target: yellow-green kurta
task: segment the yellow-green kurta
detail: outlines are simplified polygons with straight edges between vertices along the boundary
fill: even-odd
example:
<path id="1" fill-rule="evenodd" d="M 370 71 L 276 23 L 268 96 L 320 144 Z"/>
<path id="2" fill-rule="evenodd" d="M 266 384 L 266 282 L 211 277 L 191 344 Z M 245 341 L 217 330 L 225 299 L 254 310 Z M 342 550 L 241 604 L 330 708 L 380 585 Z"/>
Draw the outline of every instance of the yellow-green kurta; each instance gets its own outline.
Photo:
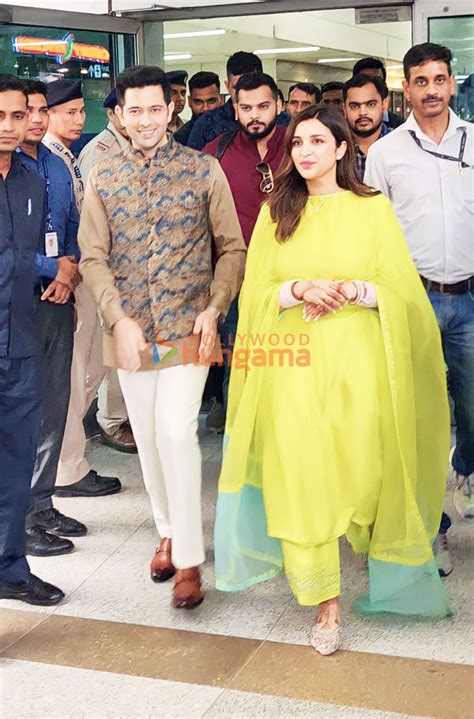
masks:
<path id="1" fill-rule="evenodd" d="M 217 586 L 224 590 L 239 590 L 286 570 L 293 590 L 302 603 L 316 603 L 338 593 L 337 539 L 346 534 L 356 551 L 368 551 L 371 577 L 370 610 L 443 615 L 449 611 L 432 556 L 431 541 L 436 534 L 442 512 L 449 447 L 449 414 L 440 336 L 434 313 L 418 276 L 391 205 L 382 195 L 363 199 L 348 191 L 319 198 L 309 198 L 298 228 L 289 242 L 278 244 L 268 207 L 262 209 L 251 241 L 239 309 L 239 321 L 230 386 L 224 462 L 220 480 L 215 537 Z M 283 282 L 293 279 L 358 279 L 375 284 L 379 309 L 351 305 L 308 324 L 303 321 L 301 306 L 280 312 L 279 291 Z"/>

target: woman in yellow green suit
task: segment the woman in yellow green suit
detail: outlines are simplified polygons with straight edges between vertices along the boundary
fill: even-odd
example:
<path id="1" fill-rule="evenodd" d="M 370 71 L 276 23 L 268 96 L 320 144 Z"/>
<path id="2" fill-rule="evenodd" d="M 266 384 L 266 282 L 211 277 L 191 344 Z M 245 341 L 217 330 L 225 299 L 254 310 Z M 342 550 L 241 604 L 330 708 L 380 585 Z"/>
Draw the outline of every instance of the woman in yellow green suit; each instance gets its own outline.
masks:
<path id="1" fill-rule="evenodd" d="M 433 557 L 432 546 L 441 519 L 449 450 L 449 415 L 440 337 L 437 323 L 389 200 L 357 181 L 354 169 L 354 151 L 345 119 L 330 109 L 315 106 L 302 112 L 288 130 L 286 154 L 268 204 L 262 207 L 250 245 L 245 278 L 240 297 L 239 323 L 233 357 L 223 466 L 220 479 L 215 535 L 217 588 L 235 592 L 284 572 L 299 603 L 319 607 L 310 642 L 323 655 L 336 651 L 341 643 L 339 538 L 345 535 L 355 552 L 369 553 L 369 595 L 357 603 L 362 612 L 395 612 L 435 617 L 447 616 L 450 612 Z"/>

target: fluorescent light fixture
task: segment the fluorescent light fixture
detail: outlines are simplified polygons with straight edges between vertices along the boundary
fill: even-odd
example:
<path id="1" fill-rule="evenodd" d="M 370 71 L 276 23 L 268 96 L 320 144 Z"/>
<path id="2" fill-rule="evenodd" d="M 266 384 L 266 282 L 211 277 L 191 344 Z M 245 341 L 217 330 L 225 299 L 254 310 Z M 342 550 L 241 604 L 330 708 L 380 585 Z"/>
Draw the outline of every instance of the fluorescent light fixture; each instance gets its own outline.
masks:
<path id="1" fill-rule="evenodd" d="M 214 36 L 224 35 L 227 31 L 223 29 L 217 29 L 215 30 L 192 31 L 188 32 L 166 33 L 162 36 L 166 40 L 172 39 L 189 38 L 201 37 Z"/>
<path id="2" fill-rule="evenodd" d="M 192 54 L 186 53 L 188 54 L 182 54 L 164 55 L 164 61 L 167 62 L 171 62 L 181 60 L 187 60 L 192 58 Z"/>
<path id="3" fill-rule="evenodd" d="M 322 58 L 318 60 L 318 64 L 319 63 L 325 64 L 324 63 L 330 64 L 336 62 L 350 62 L 360 59 L 356 57 L 341 57 L 339 58 Z"/>
<path id="4" fill-rule="evenodd" d="M 307 53 L 312 53 L 316 52 L 320 50 L 320 46 L 307 46 L 303 47 L 298 47 L 276 48 L 271 48 L 257 49 L 253 51 L 255 54 L 260 55 L 288 54 Z"/>
<path id="5" fill-rule="evenodd" d="M 387 71 L 399 69 L 403 69 L 403 64 L 395 64 L 393 65 L 387 65 L 386 68 Z"/>

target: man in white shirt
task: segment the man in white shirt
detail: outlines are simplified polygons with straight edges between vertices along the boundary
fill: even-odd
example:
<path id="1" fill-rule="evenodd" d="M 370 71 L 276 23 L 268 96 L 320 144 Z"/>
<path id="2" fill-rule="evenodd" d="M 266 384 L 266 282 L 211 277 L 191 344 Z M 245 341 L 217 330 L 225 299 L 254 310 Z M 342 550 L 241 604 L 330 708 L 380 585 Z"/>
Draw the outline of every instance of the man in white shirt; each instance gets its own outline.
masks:
<path id="1" fill-rule="evenodd" d="M 474 518 L 474 194 L 473 129 L 471 124 L 463 121 L 448 107 L 455 90 L 455 81 L 451 72 L 451 53 L 448 48 L 425 42 L 410 49 L 404 59 L 404 92 L 413 109 L 406 122 L 369 149 L 364 180 L 368 185 L 378 188 L 391 199 L 405 234 L 410 251 L 437 316 L 442 336 L 445 358 L 449 373 L 449 386 L 455 405 L 456 429 L 456 446 L 452 459 L 456 484 L 454 500 L 457 511 L 465 518 Z M 441 550 L 437 560 L 441 575 L 447 575 L 452 569 L 447 552 L 446 533 L 450 521 L 444 514 L 439 539 Z"/>

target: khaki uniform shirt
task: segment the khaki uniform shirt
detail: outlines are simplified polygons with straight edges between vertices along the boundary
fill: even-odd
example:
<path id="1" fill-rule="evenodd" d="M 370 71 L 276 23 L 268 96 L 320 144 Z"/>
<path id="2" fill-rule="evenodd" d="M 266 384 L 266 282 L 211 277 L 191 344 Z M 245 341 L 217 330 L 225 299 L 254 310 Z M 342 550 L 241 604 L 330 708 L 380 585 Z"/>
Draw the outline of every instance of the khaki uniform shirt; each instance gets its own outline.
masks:
<path id="1" fill-rule="evenodd" d="M 63 145 L 61 141 L 48 131 L 43 139 L 43 143 L 56 155 L 60 157 L 64 161 L 70 172 L 72 179 L 75 199 L 78 211 L 81 212 L 84 196 L 84 184 L 77 160 L 69 148 Z"/>
<path id="2" fill-rule="evenodd" d="M 126 148 L 128 144 L 128 140 L 109 122 L 104 130 L 94 138 L 84 147 L 79 156 L 78 162 L 84 183 L 86 183 L 90 173 L 93 167 L 100 162 L 103 162 L 116 156 Z"/>
<path id="3" fill-rule="evenodd" d="M 181 146 L 170 135 L 167 145 L 158 149 L 154 158 L 149 159 L 129 145 L 119 156 L 93 167 L 88 180 L 78 236 L 81 253 L 80 270 L 86 284 L 94 296 L 104 323 L 104 364 L 117 367 L 110 328 L 121 319 L 128 316 L 140 325 L 150 349 L 143 352 L 141 370 L 157 369 L 195 362 L 199 338 L 193 335 L 193 327 L 198 314 L 211 305 L 225 316 L 231 302 L 238 292 L 243 279 L 246 251 L 229 184 L 218 162 L 212 157 Z M 163 345 L 173 348 L 174 353 L 158 362 L 157 357 Z"/>

